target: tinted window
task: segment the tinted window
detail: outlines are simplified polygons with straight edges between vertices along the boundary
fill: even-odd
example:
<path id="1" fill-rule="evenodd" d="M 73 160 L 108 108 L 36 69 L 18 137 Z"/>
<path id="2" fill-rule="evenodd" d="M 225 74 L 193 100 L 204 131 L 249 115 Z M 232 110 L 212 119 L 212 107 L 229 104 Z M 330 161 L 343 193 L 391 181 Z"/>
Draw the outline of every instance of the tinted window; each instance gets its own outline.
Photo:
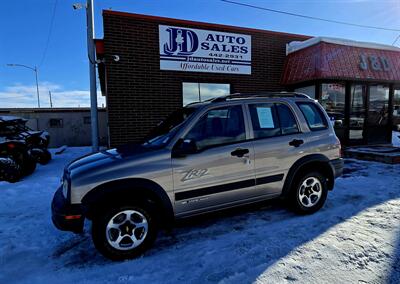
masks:
<path id="1" fill-rule="evenodd" d="M 186 136 L 185 139 L 193 139 L 196 143 L 199 150 L 209 147 L 218 145 L 227 144 L 238 142 L 245 140 L 245 130 L 243 114 L 241 106 L 233 106 L 229 107 L 226 107 L 210 110 L 201 118 L 199 120 Z"/>
<path id="2" fill-rule="evenodd" d="M 299 132 L 296 120 L 292 112 L 289 108 L 288 106 L 281 104 L 276 104 L 277 111 L 279 118 L 281 129 L 282 135 L 297 133 Z"/>
<path id="3" fill-rule="evenodd" d="M 249 105 L 249 107 L 252 123 L 253 128 L 254 138 L 263 138 L 277 136 L 281 135 L 281 131 L 278 118 L 274 104 L 259 104 L 255 105 Z"/>
<path id="4" fill-rule="evenodd" d="M 310 129 L 311 130 L 318 130 L 327 128 L 328 125 L 326 120 L 321 111 L 317 106 L 312 103 L 297 103 L 300 108 L 307 122 Z"/>
<path id="5" fill-rule="evenodd" d="M 249 106 L 253 129 L 254 134 L 254 138 L 264 138 L 283 135 L 295 133 L 299 132 L 295 118 L 293 114 L 289 108 L 285 105 L 281 104 L 255 104 Z"/>

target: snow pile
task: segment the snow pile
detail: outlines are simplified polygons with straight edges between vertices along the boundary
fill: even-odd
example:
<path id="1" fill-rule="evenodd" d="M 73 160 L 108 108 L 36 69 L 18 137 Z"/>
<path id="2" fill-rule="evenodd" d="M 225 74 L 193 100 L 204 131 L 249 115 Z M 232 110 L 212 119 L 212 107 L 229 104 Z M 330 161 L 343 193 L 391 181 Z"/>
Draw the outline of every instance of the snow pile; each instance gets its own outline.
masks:
<path id="1" fill-rule="evenodd" d="M 39 167 L 33 174 L 17 184 L 0 183 L 0 283 L 244 283 L 286 283 L 296 281 L 304 283 L 400 283 L 400 165 L 389 165 L 370 162 L 348 160 L 344 177 L 337 180 L 336 188 L 330 193 L 325 207 L 319 213 L 309 216 L 295 216 L 276 201 L 267 202 L 261 206 L 252 206 L 217 215 L 193 219 L 183 222 L 169 234 L 161 233 L 154 247 L 143 258 L 117 263 L 106 260 L 96 252 L 91 242 L 88 223 L 84 235 L 76 235 L 56 230 L 50 221 L 50 204 L 52 196 L 59 182 L 63 167 L 69 160 L 89 152 L 89 148 L 69 148 L 61 155 L 55 155 L 49 165 Z"/>

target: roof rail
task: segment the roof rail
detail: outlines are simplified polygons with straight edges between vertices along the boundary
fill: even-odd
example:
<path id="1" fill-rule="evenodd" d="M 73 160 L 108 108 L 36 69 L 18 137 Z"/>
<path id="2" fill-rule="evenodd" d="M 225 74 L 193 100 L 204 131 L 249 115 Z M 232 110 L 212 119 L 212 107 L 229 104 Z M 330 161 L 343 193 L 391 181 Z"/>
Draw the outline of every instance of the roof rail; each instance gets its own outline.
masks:
<path id="1" fill-rule="evenodd" d="M 231 99 L 237 99 L 252 98 L 267 97 L 271 98 L 282 97 L 287 97 L 306 98 L 311 99 L 309 96 L 301 93 L 293 92 L 268 92 L 264 93 L 240 93 L 230 94 L 228 95 L 215 98 L 208 100 L 211 102 L 222 102 Z"/>

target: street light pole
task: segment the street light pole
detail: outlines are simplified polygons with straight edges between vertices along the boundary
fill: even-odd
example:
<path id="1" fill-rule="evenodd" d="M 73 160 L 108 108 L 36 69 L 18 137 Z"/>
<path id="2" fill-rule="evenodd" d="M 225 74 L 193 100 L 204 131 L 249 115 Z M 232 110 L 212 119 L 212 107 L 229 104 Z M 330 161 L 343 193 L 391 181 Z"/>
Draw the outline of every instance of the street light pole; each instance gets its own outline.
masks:
<path id="1" fill-rule="evenodd" d="M 37 98 L 38 108 L 40 108 L 40 97 L 39 93 L 38 78 L 38 70 L 36 66 L 34 67 L 35 75 L 36 82 Z"/>
<path id="2" fill-rule="evenodd" d="M 87 0 L 86 10 L 87 20 L 87 36 L 88 52 L 89 64 L 90 86 L 91 125 L 92 147 L 92 152 L 99 152 L 98 133 L 98 116 L 97 101 L 96 78 L 96 63 L 94 39 L 95 34 L 94 29 L 94 15 L 93 0 Z"/>
<path id="3" fill-rule="evenodd" d="M 38 70 L 36 66 L 32 67 L 26 65 L 20 64 L 7 64 L 7 66 L 12 67 L 21 67 L 29 69 L 35 72 L 36 88 L 37 94 L 37 98 L 38 108 L 40 108 L 40 97 L 39 93 L 38 78 Z"/>

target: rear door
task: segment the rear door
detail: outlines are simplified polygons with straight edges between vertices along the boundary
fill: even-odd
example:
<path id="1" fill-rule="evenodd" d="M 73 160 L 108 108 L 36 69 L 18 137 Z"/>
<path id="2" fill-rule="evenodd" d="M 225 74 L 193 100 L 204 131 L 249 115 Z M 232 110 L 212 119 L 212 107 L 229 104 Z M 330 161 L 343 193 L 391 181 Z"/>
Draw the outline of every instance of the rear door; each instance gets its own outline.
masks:
<path id="1" fill-rule="evenodd" d="M 252 142 L 248 140 L 248 134 L 242 104 L 236 104 L 212 109 L 206 112 L 182 138 L 196 141 L 198 152 L 177 158 L 172 158 L 175 204 L 175 209 L 178 216 L 194 214 L 198 212 L 224 207 L 244 200 L 252 195 L 255 183 L 254 168 L 254 152 Z"/>
<path id="2" fill-rule="evenodd" d="M 285 177 L 289 169 L 297 159 L 301 157 L 305 141 L 303 135 L 300 131 L 299 124 L 290 105 L 283 102 L 277 103 L 251 103 L 247 104 L 248 111 L 251 123 L 250 124 L 252 129 L 251 133 L 254 142 L 255 162 L 256 191 L 258 195 L 273 196 L 281 194 Z"/>

